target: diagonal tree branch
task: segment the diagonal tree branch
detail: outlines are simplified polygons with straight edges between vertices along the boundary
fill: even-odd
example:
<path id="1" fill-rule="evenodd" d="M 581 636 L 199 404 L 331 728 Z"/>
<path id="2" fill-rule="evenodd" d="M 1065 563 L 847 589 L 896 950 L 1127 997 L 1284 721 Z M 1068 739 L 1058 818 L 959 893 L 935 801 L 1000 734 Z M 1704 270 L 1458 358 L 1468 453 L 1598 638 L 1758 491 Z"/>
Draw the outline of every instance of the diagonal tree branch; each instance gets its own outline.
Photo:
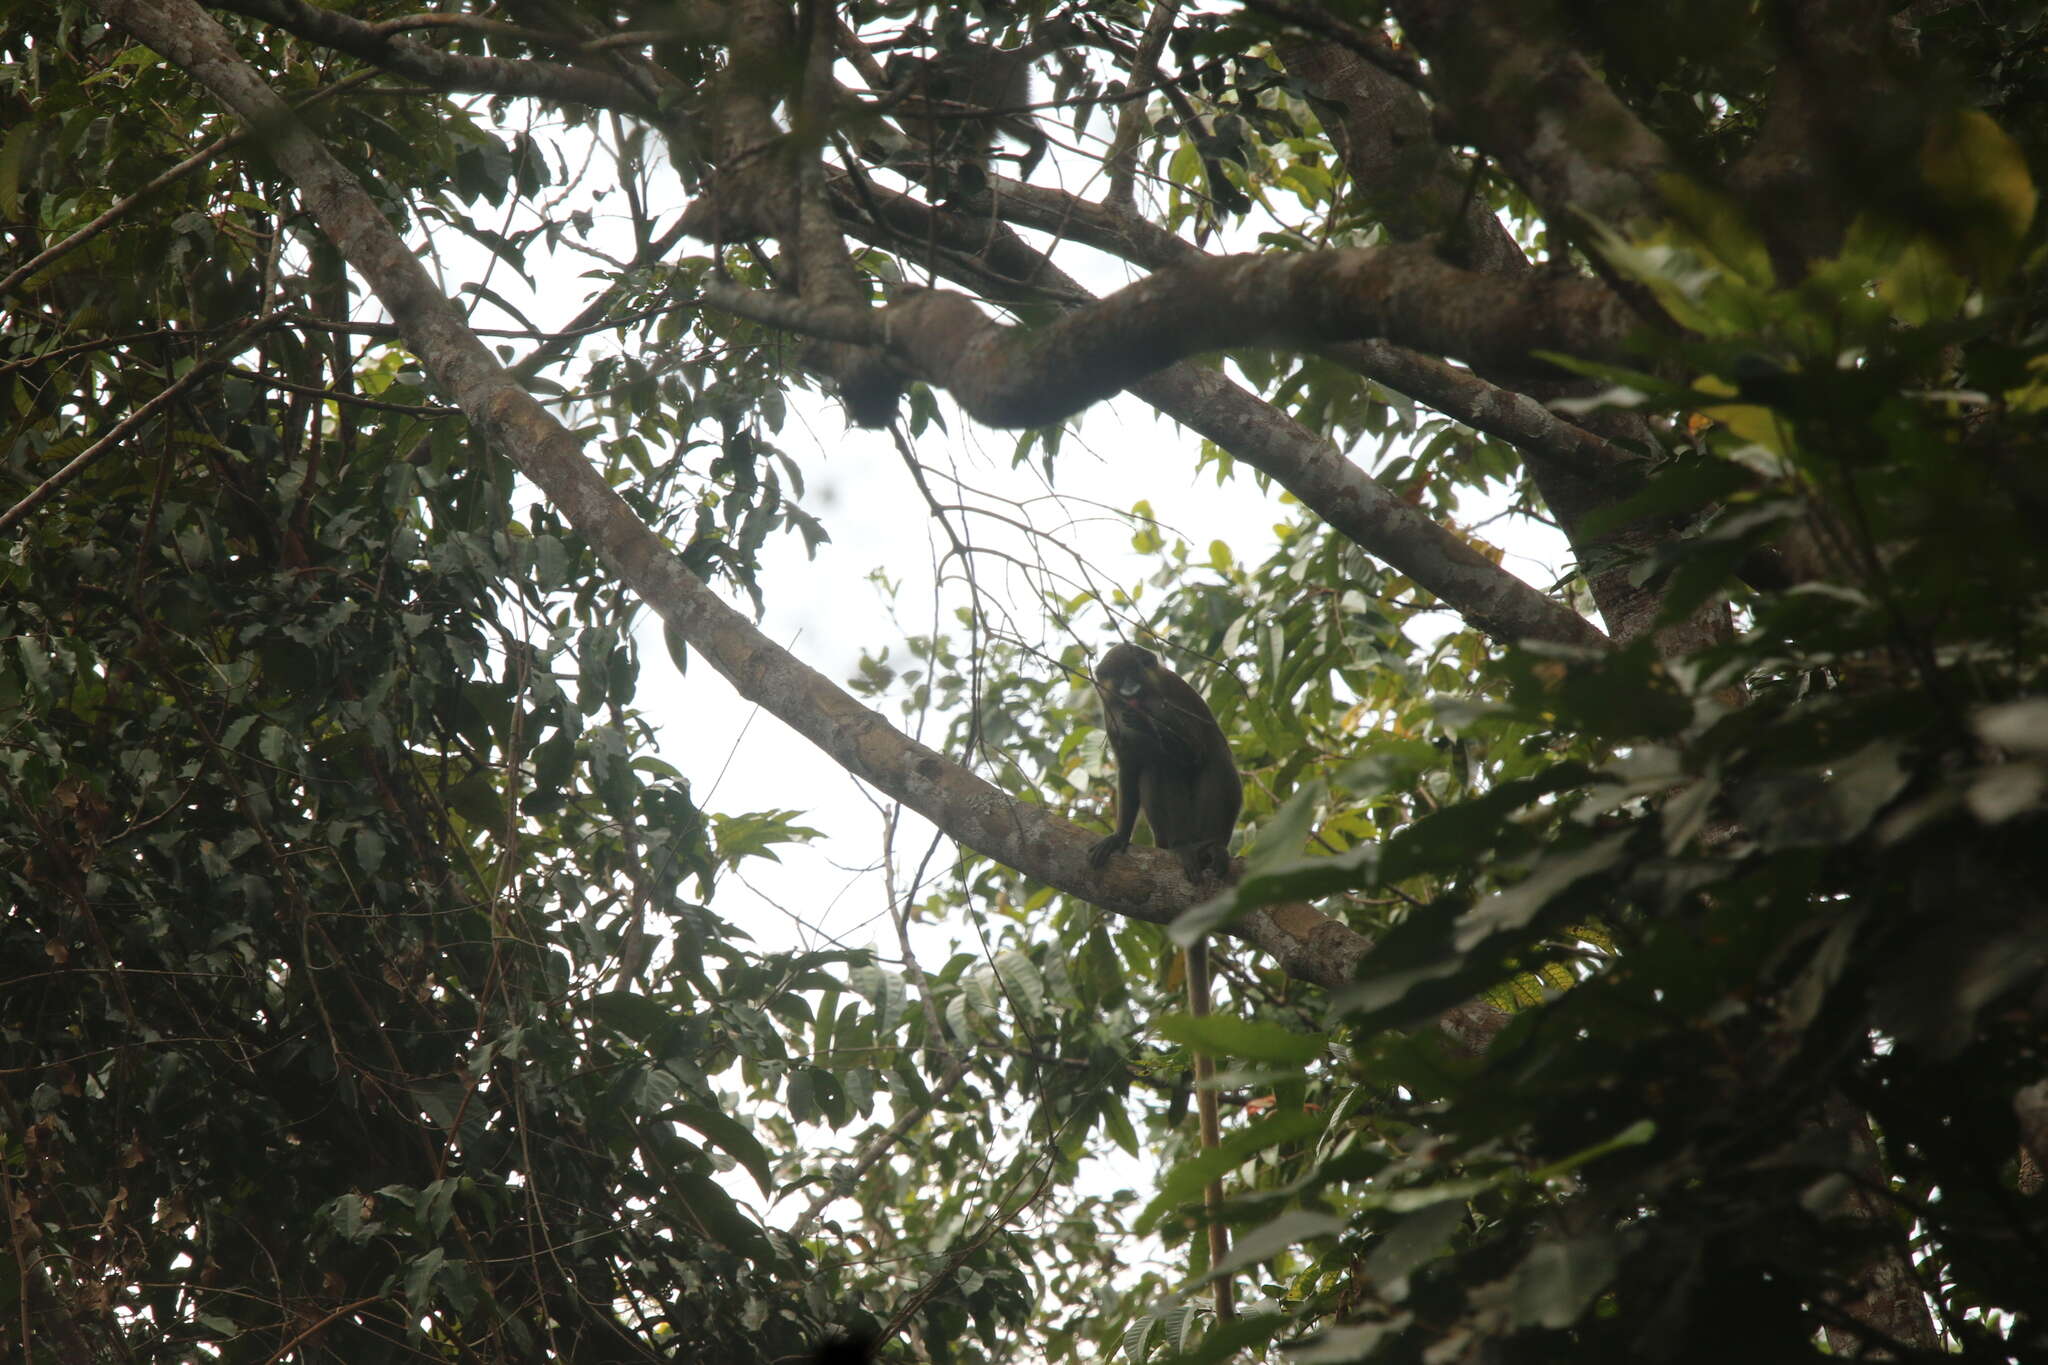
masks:
<path id="1" fill-rule="evenodd" d="M 809 31 L 799 34 L 781 0 L 737 0 L 726 11 L 730 60 L 705 103 L 716 180 L 684 214 L 681 228 L 716 245 L 759 236 L 773 236 L 793 269 L 795 298 L 827 308 L 865 308 L 868 285 L 854 267 L 837 227 L 820 155 L 830 131 L 834 86 L 829 75 L 836 35 L 827 4 L 812 5 L 803 15 Z M 854 422 L 879 427 L 893 418 L 907 379 L 881 348 L 843 338 L 822 338 L 799 357 L 805 366 L 834 380 Z M 787 94 L 797 111 L 787 136 L 777 122 L 777 93 Z M 803 56 L 794 90 L 786 72 L 793 53 Z"/>
<path id="2" fill-rule="evenodd" d="M 1398 241 L 1426 241 L 1461 265 L 1511 279 L 1525 278 L 1530 265 L 1473 191 L 1477 167 L 1461 159 L 1441 138 L 1433 112 L 1410 86 L 1331 43 L 1284 38 L 1275 45 L 1287 66 L 1325 100 L 1322 115 L 1364 200 L 1388 232 Z M 1610 633 L 1624 641 L 1654 631 L 1661 650 L 1686 653 L 1722 636 L 1727 614 L 1719 602 L 1705 602 L 1683 622 L 1663 624 L 1661 584 L 1634 572 L 1636 565 L 1683 528 L 1659 517 L 1601 526 L 1598 514 L 1638 492 L 1648 467 L 1642 459 L 1618 459 L 1598 467 L 1559 441 L 1523 446 L 1529 477 L 1564 531 Z M 1657 438 L 1641 415 L 1610 410 L 1589 412 L 1568 427 L 1613 452 L 1656 449 Z M 1585 385 L 1539 381 L 1534 385 L 1514 384 L 1539 400 L 1588 391 Z M 1619 294 L 1640 304 L 1640 291 L 1624 282 Z"/>
<path id="3" fill-rule="evenodd" d="M 110 451 L 119 448 L 125 440 L 146 425 L 158 413 L 173 405 L 187 391 L 227 367 L 227 360 L 242 350 L 258 333 L 277 326 L 281 319 L 273 312 L 257 318 L 211 349 L 201 360 L 115 424 L 99 438 L 0 514 L 0 534 L 9 530 Z"/>
<path id="4" fill-rule="evenodd" d="M 1356 47 L 1284 34 L 1273 45 L 1285 68 L 1319 98 L 1317 113 L 1350 176 L 1352 194 L 1396 240 L 1410 241 L 1433 237 L 1449 259 L 1486 273 L 1517 274 L 1530 267 L 1524 253 L 1473 185 L 1476 166 L 1446 155 L 1433 132 L 1431 110 L 1410 82 L 1390 73 Z"/>
<path id="5" fill-rule="evenodd" d="M 248 140 L 251 134 L 245 129 L 216 139 L 114 203 L 89 222 L 45 249 L 0 280 L 1 299 L 65 256 L 90 242 L 123 220 L 129 212 L 156 192 L 207 166 L 224 153 Z M 378 73 L 360 70 L 302 98 L 295 108 L 303 109 L 335 97 L 370 81 Z"/>
<path id="6" fill-rule="evenodd" d="M 1763 121 L 1752 146 L 1727 169 L 1726 180 L 1762 227 L 1780 280 L 1803 280 L 1815 260 L 1835 255 L 1856 216 L 1874 203 L 1909 217 L 1925 205 L 1884 202 L 1888 195 L 1913 194 L 1918 181 L 1897 176 L 1897 167 L 1913 164 L 1923 144 L 1930 107 L 1914 83 L 1900 80 L 1899 73 L 1914 64 L 1893 21 L 1898 6 L 1871 0 L 1787 0 L 1770 8 L 1779 59 Z"/>

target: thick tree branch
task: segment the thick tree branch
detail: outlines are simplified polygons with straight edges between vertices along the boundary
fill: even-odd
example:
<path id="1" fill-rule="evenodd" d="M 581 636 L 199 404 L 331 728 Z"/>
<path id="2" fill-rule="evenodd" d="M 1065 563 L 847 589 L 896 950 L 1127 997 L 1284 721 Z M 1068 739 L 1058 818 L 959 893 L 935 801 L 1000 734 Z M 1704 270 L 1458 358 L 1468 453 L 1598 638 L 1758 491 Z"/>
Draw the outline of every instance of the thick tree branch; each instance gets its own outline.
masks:
<path id="1" fill-rule="evenodd" d="M 1245 8 L 1327 41 L 1330 46 L 1351 52 L 1405 85 L 1434 98 L 1434 84 L 1413 53 L 1395 45 L 1383 30 L 1325 12 L 1324 7 L 1285 0 L 1245 0 Z M 1287 41 L 1285 37 L 1276 40 L 1276 49 Z"/>
<path id="2" fill-rule="evenodd" d="M 1914 195 L 1922 188 L 1917 176 L 1899 172 L 1914 165 L 1925 133 L 1926 107 L 1897 75 L 1905 57 L 1887 5 L 1867 0 L 1798 0 L 1771 7 L 1780 55 L 1761 130 L 1748 152 L 1728 169 L 1726 179 L 1762 227 L 1781 281 L 1803 280 L 1813 260 L 1835 255 L 1855 215 L 1886 193 Z M 1916 205 L 1886 205 L 1911 215 Z"/>
<path id="3" fill-rule="evenodd" d="M 835 223 L 819 155 L 828 134 L 834 89 L 829 75 L 837 28 L 827 21 L 829 6 L 817 6 L 803 48 L 780 0 L 742 0 L 727 10 L 729 61 L 706 105 L 717 180 L 684 214 L 683 230 L 715 244 L 772 235 L 794 268 L 797 299 L 831 308 L 863 308 L 868 295 L 866 282 L 854 268 Z M 835 380 L 852 419 L 862 426 L 884 425 L 894 416 L 906 379 L 891 359 L 874 345 L 813 333 L 825 343 L 806 348 L 803 364 Z M 777 87 L 762 74 L 784 72 L 799 51 L 804 60 L 797 89 L 784 88 L 800 110 L 796 128 L 786 137 L 775 117 Z"/>
<path id="4" fill-rule="evenodd" d="M 1181 361 L 1134 385 L 1131 391 L 1163 414 L 1215 442 L 1234 457 L 1276 479 L 1335 530 L 1416 581 L 1477 628 L 1501 641 L 1536 639 L 1595 647 L 1606 643 L 1598 631 L 1569 608 L 1531 587 L 1374 480 L 1327 441 L 1211 368 Z M 861 200 L 889 220 L 889 228 L 866 217 L 853 217 L 854 232 L 867 231 L 879 246 L 901 247 L 901 236 L 952 250 L 938 264 L 951 279 L 984 294 L 1017 302 L 1050 300 L 1065 305 L 1092 301 L 1084 289 L 1006 227 L 928 208 L 914 199 L 873 188 Z M 1440 367 L 1497 396 L 1503 408 L 1518 401 L 1548 422 L 1556 420 L 1533 403 L 1448 366 Z M 1379 343 L 1366 343 L 1418 363 L 1441 364 Z"/>
<path id="5" fill-rule="evenodd" d="M 1323 116 L 1367 202 L 1396 241 L 1428 241 L 1448 257 L 1483 272 L 1519 280 L 1530 268 L 1519 250 L 1471 191 L 1474 171 L 1438 140 L 1431 113 L 1412 88 L 1331 45 L 1296 40 L 1279 44 L 1284 61 L 1324 99 Z M 1601 467 L 1559 439 L 1523 445 L 1529 476 L 1572 545 L 1608 629 L 1618 639 L 1631 639 L 1657 628 L 1663 615 L 1661 586 L 1632 572 L 1644 555 L 1683 530 L 1664 518 L 1588 531 L 1596 514 L 1639 490 L 1646 465 L 1601 440 L 1600 435 L 1638 449 L 1655 449 L 1655 437 L 1639 414 L 1597 411 L 1580 419 L 1586 426 L 1560 424 L 1616 456 Z M 1659 630 L 1659 646 L 1672 654 L 1690 652 L 1724 633 L 1726 612 L 1718 602 L 1707 602 L 1686 622 Z M 1517 384 L 1536 399 L 1587 392 L 1585 384 L 1538 380 L 1534 385 Z"/>
<path id="6" fill-rule="evenodd" d="M 454 400 L 494 449 L 505 452 L 596 548 L 622 580 L 735 686 L 816 744 L 850 772 L 935 822 L 966 847 L 1116 913 L 1164 925 L 1188 906 L 1193 894 L 1172 853 L 1137 849 L 1104 874 L 1087 865 L 1093 835 L 1035 805 L 1014 800 L 965 769 L 895 730 L 883 718 L 771 642 L 692 574 L 587 461 L 576 438 L 513 381 L 355 180 L 239 57 L 227 35 L 190 0 L 94 0 L 101 13 L 189 73 L 246 121 L 268 132 L 279 167 L 295 181 L 314 220 L 390 311 L 439 392 Z M 1371 942 L 1305 905 L 1254 911 L 1230 927 L 1233 934 L 1268 952 L 1287 974 L 1331 987 L 1347 982 Z"/>
<path id="7" fill-rule="evenodd" d="M 1592 359 L 1625 360 L 1634 319 L 1609 290 L 1591 280 L 1535 275 L 1513 283 L 1462 271 L 1421 247 L 1389 247 L 1213 257 L 1170 267 L 1040 328 L 1008 327 L 990 320 L 965 295 L 919 290 L 876 310 L 815 305 L 713 282 L 704 289 L 707 302 L 758 322 L 835 340 L 881 345 L 913 371 L 949 390 L 976 419 L 998 428 L 1044 425 L 1081 410 L 1177 360 L 1229 347 L 1312 347 L 1376 337 L 1504 370 L 1544 371 L 1535 351 L 1552 350 Z"/>
<path id="8" fill-rule="evenodd" d="M 1525 255 L 1474 187 L 1475 166 L 1459 166 L 1436 142 L 1429 110 L 1412 87 L 1356 51 L 1333 42 L 1283 36 L 1274 46 L 1287 70 L 1324 101 L 1317 109 L 1354 186 L 1354 194 L 1397 241 L 1435 238 L 1448 259 L 1486 273 L 1517 274 L 1529 268 Z"/>
<path id="9" fill-rule="evenodd" d="M 1143 385 L 1174 361 L 1232 345 L 1316 346 L 1356 338 L 1381 336 L 1505 369 L 1538 367 L 1531 352 L 1542 348 L 1589 357 L 1622 358 L 1630 314 L 1616 296 L 1597 281 L 1534 274 L 1509 282 L 1450 266 L 1423 247 L 1397 247 L 1209 258 L 1174 266 L 1039 328 L 1008 327 L 990 320 L 963 294 L 920 290 L 882 309 L 813 306 L 712 281 L 704 291 L 707 302 L 772 326 L 840 341 L 884 346 L 907 368 L 952 393 L 969 415 L 996 427 L 1046 425 L 1126 387 L 1162 404 L 1213 410 L 1228 398 L 1228 386 L 1189 377 Z M 1395 511 L 1383 490 L 1344 473 L 1348 463 L 1305 432 L 1295 447 L 1320 512 L 1378 550 L 1397 529 L 1416 546 L 1436 553 L 1428 586 L 1498 638 L 1537 637 L 1592 646 L 1605 641 L 1592 626 L 1465 549 L 1473 563 L 1462 564 L 1422 528 L 1428 519 Z M 1228 448 L 1281 430 L 1276 419 L 1240 408 L 1236 420 L 1201 427 Z M 1619 618 L 1628 623 L 1651 618 L 1644 612 Z"/>
<path id="10" fill-rule="evenodd" d="M 957 214 L 937 210 L 908 195 L 870 185 L 857 192 L 842 188 L 842 208 L 850 212 L 877 211 L 897 235 L 883 244 L 908 253 L 933 240 L 983 256 L 1013 283 L 1042 285 L 1050 260 L 1011 234 L 988 232 L 988 216 L 1087 245 L 1155 271 L 1173 263 L 1215 259 L 1190 243 L 1138 215 L 1086 201 L 1059 190 L 991 176 L 993 190 L 962 204 Z M 1387 341 L 1337 343 L 1324 349 L 1332 359 L 1456 421 L 1595 479 L 1630 473 L 1641 462 L 1590 431 L 1568 422 L 1527 394 L 1495 384 L 1470 371 Z"/>
<path id="11" fill-rule="evenodd" d="M 1147 117 L 1148 100 L 1132 99 L 1125 103 L 1118 114 L 1116 129 L 1103 163 L 1109 175 L 1109 187 L 1104 199 L 1107 204 L 1126 210 L 1134 206 L 1138 145 Z M 1156 0 L 1140 42 L 1128 65 L 1126 89 L 1137 90 L 1150 87 L 1158 79 L 1158 60 L 1165 47 L 1180 8 L 1181 0 Z"/>
<path id="12" fill-rule="evenodd" d="M 1061 190 L 991 175 L 991 188 L 951 213 L 873 183 L 857 191 L 842 187 L 842 208 L 849 213 L 876 211 L 896 235 L 876 244 L 911 253 L 930 241 L 981 256 L 1012 284 L 1046 288 L 1052 262 L 1011 233 L 990 233 L 988 217 L 1043 231 L 1154 270 L 1189 260 L 1212 260 L 1212 256 L 1142 216 L 1086 201 Z M 1628 474 L 1641 460 L 1564 419 L 1525 393 L 1496 385 L 1468 370 L 1389 342 L 1343 342 L 1323 348 L 1329 358 L 1470 428 L 1595 480 Z M 1086 296 L 1076 291 L 1061 304 Z M 1242 456 L 1258 470 L 1257 458 Z"/>
<path id="13" fill-rule="evenodd" d="M 855 268 L 838 224 L 825 178 L 822 151 L 833 127 L 837 86 L 830 73 L 836 52 L 836 28 L 828 21 L 834 7 L 825 0 L 814 0 L 799 11 L 810 28 L 797 36 L 806 46 L 802 102 L 791 153 L 798 158 L 796 170 L 797 203 L 795 232 L 782 238 L 786 252 L 797 263 L 799 295 L 807 301 L 864 308 L 870 295 L 866 280 Z M 814 349 L 810 362 L 835 380 L 850 417 L 860 426 L 881 427 L 893 420 L 908 380 L 884 348 L 842 344 Z"/>
<path id="14" fill-rule="evenodd" d="M 1588 220 L 1621 230 L 1661 217 L 1666 208 L 1661 182 L 1679 169 L 1662 140 L 1641 123 L 1579 54 L 1557 40 L 1544 23 L 1548 11 L 1490 0 L 1396 0 L 1392 7 L 1406 35 L 1428 58 L 1459 129 L 1496 157 L 1536 200 L 1556 227 L 1575 232 Z"/>
<path id="15" fill-rule="evenodd" d="M 1180 363 L 1132 385 L 1132 392 L 1228 451 L 1269 472 L 1341 534 L 1410 577 L 1478 629 L 1504 644 L 1538 640 L 1590 649 L 1606 648 L 1610 642 L 1593 623 L 1520 579 L 1366 475 L 1329 442 L 1210 369 Z"/>
<path id="16" fill-rule="evenodd" d="M 630 84 L 607 75 L 549 62 L 492 58 L 454 54 L 304 0 L 207 0 L 211 7 L 267 21 L 295 34 L 446 92 L 514 95 L 647 114 L 654 108 Z"/>

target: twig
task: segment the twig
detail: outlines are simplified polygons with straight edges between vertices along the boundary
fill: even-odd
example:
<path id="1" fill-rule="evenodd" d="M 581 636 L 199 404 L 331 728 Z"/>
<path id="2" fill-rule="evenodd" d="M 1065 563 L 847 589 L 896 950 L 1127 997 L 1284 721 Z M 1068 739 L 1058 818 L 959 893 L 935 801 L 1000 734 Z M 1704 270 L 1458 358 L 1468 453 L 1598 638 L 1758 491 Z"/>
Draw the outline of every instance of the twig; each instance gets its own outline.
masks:
<path id="1" fill-rule="evenodd" d="M 1135 204 L 1136 152 L 1145 113 L 1144 103 L 1134 100 L 1123 105 L 1105 164 L 1109 167 L 1111 179 L 1104 203 L 1116 208 L 1129 209 Z M 1158 62 L 1182 0 L 1163 0 L 1154 9 L 1129 69 L 1129 84 L 1132 89 L 1144 88 L 1156 78 Z"/>
<path id="2" fill-rule="evenodd" d="M 115 203 L 91 221 L 43 251 L 0 281 L 0 297 L 7 295 L 28 279 L 58 259 L 103 233 L 146 197 L 206 165 L 222 153 L 253 136 L 251 130 L 243 129 L 216 140 Z M 369 80 L 380 73 L 365 69 L 311 95 L 294 107 L 302 110 L 318 102 Z"/>
<path id="3" fill-rule="evenodd" d="M 790 1235 L 801 1238 L 829 1204 L 844 1192 L 839 1188 L 842 1179 L 848 1182 L 855 1181 L 881 1160 L 883 1156 L 929 1113 L 934 1104 L 963 1079 L 972 1064 L 963 1056 L 954 1062 L 940 1078 L 931 1091 L 933 1103 L 914 1107 L 869 1143 L 856 1159 L 850 1171 L 833 1182 L 833 1186 L 820 1194 L 790 1228 Z"/>
<path id="4" fill-rule="evenodd" d="M 256 334 L 277 324 L 280 318 L 273 312 L 259 317 L 165 389 L 117 423 L 105 435 L 48 478 L 0 516 L 0 533 L 11 528 L 123 439 L 202 380 L 225 368 L 225 358 L 235 353 Z"/>

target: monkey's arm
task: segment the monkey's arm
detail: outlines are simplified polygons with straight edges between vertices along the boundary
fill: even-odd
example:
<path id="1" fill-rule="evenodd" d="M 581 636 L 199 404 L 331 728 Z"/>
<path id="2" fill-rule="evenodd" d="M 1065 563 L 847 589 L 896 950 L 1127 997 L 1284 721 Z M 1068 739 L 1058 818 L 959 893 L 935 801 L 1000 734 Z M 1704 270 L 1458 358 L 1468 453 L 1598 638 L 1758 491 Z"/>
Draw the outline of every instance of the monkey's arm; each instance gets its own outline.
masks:
<path id="1" fill-rule="evenodd" d="M 1050 146 L 1047 136 L 1027 114 L 1002 119 L 1002 129 L 1025 146 L 1025 150 L 1017 155 L 1017 180 L 1027 180 Z"/>
<path id="2" fill-rule="evenodd" d="M 1091 866 L 1100 868 L 1129 845 L 1140 807 L 1140 767 L 1134 756 L 1113 742 L 1112 748 L 1117 751 L 1118 784 L 1117 807 L 1117 826 L 1115 832 L 1099 841 L 1092 847 L 1088 856 Z"/>

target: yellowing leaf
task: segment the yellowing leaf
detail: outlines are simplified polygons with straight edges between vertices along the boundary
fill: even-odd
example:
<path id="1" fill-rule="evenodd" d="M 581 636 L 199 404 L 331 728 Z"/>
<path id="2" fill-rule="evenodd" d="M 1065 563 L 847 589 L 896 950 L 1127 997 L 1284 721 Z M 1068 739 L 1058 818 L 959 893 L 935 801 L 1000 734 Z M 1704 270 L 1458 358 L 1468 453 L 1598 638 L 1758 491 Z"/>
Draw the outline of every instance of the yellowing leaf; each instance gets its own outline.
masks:
<path id="1" fill-rule="evenodd" d="M 1660 177 L 1657 189 L 1695 245 L 1755 287 L 1770 288 L 1776 279 L 1767 249 L 1735 199 L 1683 175 L 1670 174 Z"/>
<path id="2" fill-rule="evenodd" d="M 1944 244 L 1960 257 L 1982 278 L 1996 278 L 2011 268 L 2019 245 L 2034 217 L 2038 197 L 2021 148 L 1997 123 L 1981 111 L 1965 109 L 1934 120 L 1923 144 L 1920 160 L 1921 175 L 1940 209 L 1951 238 Z"/>
<path id="3" fill-rule="evenodd" d="M 1899 320 L 1911 326 L 1956 316 L 1968 296 L 1968 282 L 1950 267 L 1948 257 L 1931 237 L 1921 234 L 1900 252 L 1879 282 L 1879 292 Z"/>
<path id="4" fill-rule="evenodd" d="M 1698 412 L 1729 429 L 1742 439 L 1763 447 L 1781 458 L 1789 458 L 1787 431 L 1778 414 L 1768 407 L 1745 404 L 1699 405 Z M 1695 379 L 1693 387 L 1699 394 L 1734 396 L 1738 391 L 1734 386 L 1716 376 L 1706 375 Z"/>
<path id="5" fill-rule="evenodd" d="M 2026 367 L 2031 377 L 2029 382 L 2023 386 L 2005 391 L 2004 397 L 2009 406 L 2017 413 L 2036 413 L 2048 409 L 2048 356 L 2037 355 L 2029 359 Z"/>
<path id="6" fill-rule="evenodd" d="M 1777 414 L 1769 408 L 1751 405 L 1733 405 L 1702 408 L 1701 412 L 1723 425 L 1743 439 L 1762 446 L 1781 457 L 1790 458 L 1785 443 L 1785 430 Z"/>

